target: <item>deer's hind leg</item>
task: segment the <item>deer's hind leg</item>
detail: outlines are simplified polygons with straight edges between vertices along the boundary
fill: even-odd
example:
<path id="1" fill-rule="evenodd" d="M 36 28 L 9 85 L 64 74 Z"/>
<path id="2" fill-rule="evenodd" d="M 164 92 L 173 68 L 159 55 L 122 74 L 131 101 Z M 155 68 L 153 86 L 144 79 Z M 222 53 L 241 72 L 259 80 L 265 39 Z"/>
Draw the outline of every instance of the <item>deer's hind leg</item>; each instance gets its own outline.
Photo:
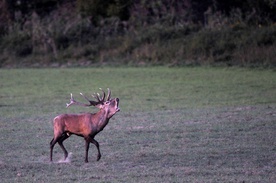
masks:
<path id="1" fill-rule="evenodd" d="M 69 137 L 69 135 L 65 133 L 61 134 L 63 133 L 57 133 L 51 141 L 50 144 L 50 161 L 52 161 L 53 151 L 53 149 L 56 143 L 58 142 L 64 153 L 65 157 L 65 159 L 67 158 L 68 154 L 68 153 L 64 146 L 63 145 L 63 141 Z"/>
<path id="2" fill-rule="evenodd" d="M 65 161 L 68 156 L 68 153 L 63 144 L 63 141 L 70 137 L 71 136 L 67 133 L 63 133 L 61 137 L 58 139 L 58 143 L 62 149 L 64 153 L 64 159 Z"/>
<path id="3" fill-rule="evenodd" d="M 57 138 L 54 137 L 51 141 L 50 144 L 50 160 L 52 163 L 53 149 L 57 141 Z"/>

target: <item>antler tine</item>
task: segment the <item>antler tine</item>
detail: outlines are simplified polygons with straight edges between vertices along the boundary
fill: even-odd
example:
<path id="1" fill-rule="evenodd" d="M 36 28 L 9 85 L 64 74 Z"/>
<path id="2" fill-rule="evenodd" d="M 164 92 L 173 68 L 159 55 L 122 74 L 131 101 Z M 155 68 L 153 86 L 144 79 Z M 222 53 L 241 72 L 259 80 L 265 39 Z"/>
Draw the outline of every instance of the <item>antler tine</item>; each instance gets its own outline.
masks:
<path id="1" fill-rule="evenodd" d="M 108 90 L 107 101 L 109 101 L 111 96 L 111 92 L 109 88 L 107 88 Z"/>
<path id="2" fill-rule="evenodd" d="M 105 93 L 102 89 L 103 88 L 98 88 L 102 91 L 103 95 L 101 99 L 102 103 L 105 99 L 106 94 Z"/>
<path id="3" fill-rule="evenodd" d="M 73 104 L 75 103 L 75 101 L 73 97 L 72 92 L 71 94 L 70 103 L 66 103 L 66 108 L 67 108 Z"/>
<path id="4" fill-rule="evenodd" d="M 90 102 L 90 100 L 82 93 L 79 94 L 83 96 L 83 98 L 84 98 L 88 101 Z"/>
<path id="5" fill-rule="evenodd" d="M 98 100 L 99 103 L 101 101 L 99 97 L 99 96 L 98 92 L 97 94 L 95 93 L 91 96 Z"/>
<path id="6" fill-rule="evenodd" d="M 83 98 L 84 98 L 91 104 L 86 106 L 89 106 L 93 105 L 93 106 L 97 105 L 97 102 L 91 100 L 82 93 L 79 94 L 83 96 Z"/>

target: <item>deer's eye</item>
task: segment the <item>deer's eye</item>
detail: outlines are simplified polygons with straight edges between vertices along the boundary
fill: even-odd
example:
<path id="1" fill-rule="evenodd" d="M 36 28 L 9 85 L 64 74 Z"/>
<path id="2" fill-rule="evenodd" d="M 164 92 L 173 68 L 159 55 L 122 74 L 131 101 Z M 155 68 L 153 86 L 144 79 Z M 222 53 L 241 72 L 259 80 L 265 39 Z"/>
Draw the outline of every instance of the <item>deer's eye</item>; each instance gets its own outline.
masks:
<path id="1" fill-rule="evenodd" d="M 110 103 L 110 101 L 106 101 L 105 104 L 105 105 L 109 105 Z"/>

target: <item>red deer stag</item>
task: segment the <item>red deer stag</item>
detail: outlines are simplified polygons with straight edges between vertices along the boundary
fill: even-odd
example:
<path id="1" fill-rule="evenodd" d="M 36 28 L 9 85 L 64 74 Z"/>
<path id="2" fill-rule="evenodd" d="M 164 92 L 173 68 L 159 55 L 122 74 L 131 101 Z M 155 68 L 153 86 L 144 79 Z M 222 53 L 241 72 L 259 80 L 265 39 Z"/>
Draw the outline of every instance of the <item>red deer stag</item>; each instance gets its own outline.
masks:
<path id="1" fill-rule="evenodd" d="M 52 161 L 53 149 L 57 141 L 64 153 L 65 160 L 69 154 L 68 153 L 63 144 L 64 139 L 65 140 L 73 134 L 83 137 L 85 140 L 85 145 L 86 149 L 85 156 L 85 162 L 88 162 L 88 156 L 89 144 L 92 143 L 97 147 L 98 152 L 97 161 L 100 160 L 101 156 L 99 144 L 94 138 L 99 132 L 103 130 L 108 123 L 110 118 L 116 113 L 120 110 L 119 106 L 119 98 L 110 99 L 111 93 L 108 88 L 108 93 L 105 101 L 105 93 L 102 89 L 102 97 L 98 94 L 91 95 L 98 101 L 89 100 L 89 99 L 81 93 L 80 93 L 90 104 L 86 104 L 78 102 L 73 98 L 72 93 L 71 96 L 70 103 L 66 105 L 68 107 L 72 105 L 87 106 L 94 106 L 100 109 L 97 113 L 93 114 L 92 113 L 74 114 L 62 114 L 54 118 L 53 122 L 54 130 L 54 136 L 50 143 L 50 161 Z"/>

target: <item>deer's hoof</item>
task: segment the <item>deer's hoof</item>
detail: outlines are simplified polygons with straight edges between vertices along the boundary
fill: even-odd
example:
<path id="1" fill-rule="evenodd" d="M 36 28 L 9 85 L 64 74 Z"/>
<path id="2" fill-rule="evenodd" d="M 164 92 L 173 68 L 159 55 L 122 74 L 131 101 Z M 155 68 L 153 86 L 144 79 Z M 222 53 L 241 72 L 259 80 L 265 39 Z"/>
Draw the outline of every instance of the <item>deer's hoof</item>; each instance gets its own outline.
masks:
<path id="1" fill-rule="evenodd" d="M 100 160 L 101 156 L 102 155 L 98 155 L 97 160 L 98 162 Z"/>

